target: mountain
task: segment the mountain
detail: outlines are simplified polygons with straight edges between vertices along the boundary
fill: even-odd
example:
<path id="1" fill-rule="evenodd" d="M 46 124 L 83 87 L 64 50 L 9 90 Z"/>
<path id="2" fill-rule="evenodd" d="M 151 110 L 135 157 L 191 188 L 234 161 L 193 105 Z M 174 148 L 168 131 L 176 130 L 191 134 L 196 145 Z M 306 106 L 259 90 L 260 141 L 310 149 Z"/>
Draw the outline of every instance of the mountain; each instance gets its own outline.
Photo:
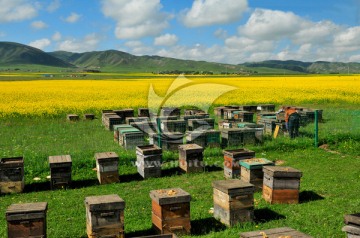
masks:
<path id="1" fill-rule="evenodd" d="M 259 62 L 249 62 L 236 65 L 202 61 L 186 60 L 157 56 L 137 56 L 124 52 L 113 50 L 87 52 L 83 53 L 75 53 L 63 51 L 48 52 L 47 53 L 35 48 L 17 43 L 11 42 L 0 42 L 0 66 L 29 65 L 26 67 L 36 67 L 32 65 L 40 65 L 74 69 L 70 68 L 78 67 L 76 70 L 96 70 L 110 72 L 149 72 L 178 74 L 182 73 L 197 74 L 207 74 L 211 73 L 220 74 L 244 74 L 248 75 L 265 74 L 335 74 L 360 73 L 360 63 L 324 62 L 325 61 L 311 62 L 306 62 L 290 60 L 285 61 L 275 60 L 270 60 Z"/>
<path id="2" fill-rule="evenodd" d="M 58 58 L 52 56 L 36 48 L 21 44 L 12 42 L 0 42 L 0 65 L 10 65 L 27 64 L 42 65 L 60 67 L 74 67 L 74 66 Z"/>

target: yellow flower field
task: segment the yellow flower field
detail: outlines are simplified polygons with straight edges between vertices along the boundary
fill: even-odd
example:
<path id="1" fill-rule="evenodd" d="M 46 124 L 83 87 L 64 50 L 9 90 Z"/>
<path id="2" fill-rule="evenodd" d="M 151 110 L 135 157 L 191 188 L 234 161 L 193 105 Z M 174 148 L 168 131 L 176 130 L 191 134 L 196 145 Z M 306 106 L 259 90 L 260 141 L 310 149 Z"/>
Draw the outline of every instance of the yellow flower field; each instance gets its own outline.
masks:
<path id="1" fill-rule="evenodd" d="M 258 104 L 263 103 L 286 104 L 293 104 L 312 103 L 316 104 L 337 103 L 342 103 L 360 105 L 360 76 L 294 76 L 272 77 L 223 77 L 195 78 L 174 80 L 174 77 L 149 79 L 111 79 L 111 75 L 107 75 L 109 79 L 99 80 L 45 80 L 23 81 L 0 81 L 0 117 L 16 115 L 37 116 L 48 115 L 53 116 L 71 113 L 98 112 L 103 109 L 110 109 L 131 108 L 154 106 L 199 106 L 205 108 L 211 105 L 242 104 Z M 148 97 L 150 85 L 154 88 L 155 96 Z M 7 77 L 1 77 L 3 80 Z"/>

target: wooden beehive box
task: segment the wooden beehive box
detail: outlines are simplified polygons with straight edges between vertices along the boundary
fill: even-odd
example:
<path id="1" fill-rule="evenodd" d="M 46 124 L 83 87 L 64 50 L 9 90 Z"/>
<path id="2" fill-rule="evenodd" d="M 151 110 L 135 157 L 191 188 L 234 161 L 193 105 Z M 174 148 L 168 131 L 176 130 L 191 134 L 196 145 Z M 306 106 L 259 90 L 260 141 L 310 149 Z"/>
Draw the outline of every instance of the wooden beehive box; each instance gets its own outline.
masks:
<path id="1" fill-rule="evenodd" d="M 144 145 L 142 146 L 137 146 L 136 148 L 137 162 L 137 170 L 140 175 L 144 178 L 155 177 L 161 177 L 161 173 L 162 153 L 162 149 L 155 145 Z"/>
<path id="2" fill-rule="evenodd" d="M 188 173 L 195 172 L 200 172 L 204 171 L 203 156 L 203 154 L 204 148 L 196 144 L 187 144 L 185 145 L 180 145 L 179 148 L 179 167 L 184 171 Z"/>
<path id="3" fill-rule="evenodd" d="M 174 132 L 172 133 L 168 132 L 166 133 L 162 133 L 160 136 L 157 134 L 151 134 L 150 137 L 150 144 L 154 144 L 158 146 L 159 146 L 159 136 L 160 138 L 162 145 L 162 149 L 165 150 L 178 151 L 178 146 L 183 144 L 183 140 L 184 134 L 179 132 Z"/>
<path id="4" fill-rule="evenodd" d="M 119 143 L 120 137 L 120 130 L 129 129 L 133 129 L 134 127 L 130 125 L 126 124 L 118 124 L 120 125 L 115 125 L 113 126 L 114 136 L 114 141 L 117 143 Z"/>
<path id="5" fill-rule="evenodd" d="M 50 169 L 51 183 L 51 187 L 52 189 L 68 187 L 71 183 L 72 163 L 71 156 L 69 155 L 59 155 L 57 156 L 49 156 L 48 160 L 49 162 Z"/>
<path id="6" fill-rule="evenodd" d="M 224 224 L 229 226 L 233 226 L 241 222 L 248 222 L 253 220 L 254 214 L 254 185 L 237 179 L 232 179 L 230 180 L 224 180 L 216 181 L 212 182 L 213 191 L 214 211 L 214 217 L 220 220 Z"/>
<path id="7" fill-rule="evenodd" d="M 206 147 L 206 131 L 190 131 L 186 132 L 186 143 L 189 144 L 196 144 L 202 147 Z"/>
<path id="8" fill-rule="evenodd" d="M 154 190 L 150 191 L 150 196 L 152 200 L 152 218 L 153 228 L 161 234 L 177 233 L 186 234 L 190 234 L 191 230 L 190 213 L 190 202 L 191 198 L 190 194 L 180 188 L 174 188 L 168 189 Z"/>
<path id="9" fill-rule="evenodd" d="M 215 121 L 213 118 L 204 118 L 202 119 L 189 119 L 188 122 L 188 129 L 189 131 L 202 130 L 214 129 Z"/>
<path id="10" fill-rule="evenodd" d="M 88 238 L 114 237 L 115 238 L 124 238 L 124 214 L 125 204 L 124 200 L 115 194 L 110 195 L 96 196 L 85 197 L 86 217 L 86 222 L 87 232 Z"/>
<path id="11" fill-rule="evenodd" d="M 148 117 L 148 118 L 150 117 L 150 113 L 148 108 L 138 108 L 138 117 Z"/>
<path id="12" fill-rule="evenodd" d="M 346 232 L 348 238 L 360 238 L 360 213 L 356 213 L 358 214 L 353 214 L 345 215 L 344 218 L 345 225 L 342 229 L 342 231 Z"/>
<path id="13" fill-rule="evenodd" d="M 248 182 L 254 185 L 256 191 L 261 191 L 263 186 L 263 179 L 264 175 L 263 170 L 263 166 L 267 166 L 274 165 L 274 162 L 271 161 L 264 158 L 254 158 L 250 159 L 240 160 L 241 172 L 241 180 Z"/>
<path id="14" fill-rule="evenodd" d="M 67 120 L 71 121 L 75 121 L 79 120 L 79 116 L 76 114 L 68 114 L 67 116 Z"/>
<path id="15" fill-rule="evenodd" d="M 263 183 L 263 193 L 262 195 L 265 200 L 266 201 L 272 204 L 279 204 L 283 203 L 288 204 L 295 204 L 299 202 L 300 179 L 302 176 L 302 172 L 296 169 L 290 167 L 274 166 L 264 166 L 263 169 L 264 174 Z"/>
<path id="16" fill-rule="evenodd" d="M 144 137 L 144 133 L 139 131 L 137 132 L 125 133 L 122 135 L 123 141 L 123 147 L 127 150 L 133 150 L 139 145 L 143 145 L 145 144 Z"/>
<path id="17" fill-rule="evenodd" d="M 47 224 L 46 220 L 47 206 L 47 202 L 40 202 L 38 203 L 31 203 L 17 204 L 13 204 L 8 207 L 6 211 L 7 229 L 8 238 L 33 237 L 40 237 L 47 238 Z"/>
<path id="18" fill-rule="evenodd" d="M 95 155 L 97 174 L 98 179 L 100 184 L 104 184 L 113 183 L 119 182 L 119 174 L 118 167 L 119 159 L 118 155 L 114 152 L 104 152 L 100 153 L 96 153 Z"/>
<path id="19" fill-rule="evenodd" d="M 244 148 L 239 149 L 223 150 L 224 158 L 224 174 L 225 178 L 239 178 L 241 177 L 241 173 L 240 160 L 247 159 L 255 157 L 255 152 Z"/>
<path id="20" fill-rule="evenodd" d="M 282 237 L 287 238 L 287 237 L 292 238 L 312 238 L 312 236 L 310 236 L 301 232 L 288 227 L 283 227 L 279 228 L 275 228 L 266 230 L 262 230 L 247 232 L 240 233 L 240 238 L 262 238 L 266 237 L 271 238 L 278 238 Z"/>
<path id="21" fill-rule="evenodd" d="M 178 120 L 162 120 L 161 123 L 161 130 L 164 132 L 178 132 L 185 133 L 186 129 L 186 121 L 182 119 Z"/>
<path id="22" fill-rule="evenodd" d="M 4 158 L 0 159 L 0 194 L 13 193 L 21 193 L 23 190 L 25 185 L 24 178 L 24 162 L 23 157 L 13 157 L 11 158 Z"/>
<path id="23" fill-rule="evenodd" d="M 205 131 L 206 135 L 206 146 L 213 148 L 214 147 L 220 147 L 221 145 L 220 138 L 220 134 L 221 132 L 217 130 L 212 129 L 210 130 Z"/>
<path id="24" fill-rule="evenodd" d="M 88 114 L 84 114 L 84 119 L 87 120 L 94 120 L 95 119 L 95 115 L 94 114 L 86 113 Z"/>

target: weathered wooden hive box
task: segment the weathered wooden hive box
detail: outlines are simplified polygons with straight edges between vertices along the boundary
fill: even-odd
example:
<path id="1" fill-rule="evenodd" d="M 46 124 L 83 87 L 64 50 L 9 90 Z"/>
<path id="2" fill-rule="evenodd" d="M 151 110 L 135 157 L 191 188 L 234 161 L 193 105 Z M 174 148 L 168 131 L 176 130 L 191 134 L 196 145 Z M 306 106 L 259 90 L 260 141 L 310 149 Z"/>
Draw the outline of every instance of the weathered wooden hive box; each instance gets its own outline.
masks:
<path id="1" fill-rule="evenodd" d="M 223 109 L 223 119 L 231 120 L 234 119 L 234 114 L 232 114 L 236 111 L 239 111 L 239 108 L 235 108 L 234 107 L 230 108 L 227 108 Z"/>
<path id="2" fill-rule="evenodd" d="M 241 176 L 241 172 L 240 161 L 246 159 L 254 158 L 255 156 L 255 152 L 244 148 L 239 149 L 223 150 L 224 158 L 224 174 L 225 178 L 240 178 Z"/>
<path id="3" fill-rule="evenodd" d="M 233 119 L 238 121 L 245 122 L 253 122 L 253 117 L 254 113 L 253 112 L 245 111 L 235 111 L 231 112 L 233 113 Z"/>
<path id="4" fill-rule="evenodd" d="M 152 218 L 153 228 L 161 234 L 176 233 L 186 234 L 190 234 L 191 230 L 190 213 L 190 202 L 191 198 L 190 194 L 180 188 L 174 188 L 168 189 L 154 190 L 150 191 L 150 196 L 152 200 Z"/>
<path id="5" fill-rule="evenodd" d="M 181 112 L 180 108 L 172 107 L 163 107 L 162 109 L 161 107 L 160 115 L 163 116 L 167 117 L 170 116 L 176 116 L 178 119 L 180 116 Z"/>
<path id="6" fill-rule="evenodd" d="M 106 113 L 104 119 L 104 123 L 103 123 L 106 129 L 111 131 L 113 130 L 113 126 L 116 125 L 122 124 L 122 118 L 119 116 L 115 114 L 116 115 Z"/>
<path id="7" fill-rule="evenodd" d="M 56 156 L 49 156 L 48 159 L 50 168 L 51 184 L 51 188 L 54 189 L 59 188 L 63 188 L 67 187 L 71 184 L 72 164 L 71 156 L 69 155 L 60 155 Z"/>
<path id="8" fill-rule="evenodd" d="M 356 213 L 358 214 L 353 214 L 345 215 L 344 218 L 345 225 L 342 229 L 342 231 L 346 232 L 348 238 L 360 238 L 360 213 Z"/>
<path id="9" fill-rule="evenodd" d="M 263 166 L 270 166 L 275 164 L 271 161 L 264 158 L 254 158 L 250 159 L 240 160 L 241 172 L 241 180 L 248 182 L 254 185 L 256 191 L 261 191 L 263 186 L 263 179 L 264 175 L 263 170 Z"/>
<path id="10" fill-rule="evenodd" d="M 272 204 L 295 204 L 299 202 L 300 179 L 302 176 L 302 172 L 296 169 L 290 167 L 276 166 L 264 166 L 263 169 L 264 174 L 263 183 L 263 191 L 262 195 L 264 200 Z"/>
<path id="11" fill-rule="evenodd" d="M 215 121 L 215 119 L 211 118 L 204 118 L 202 119 L 189 119 L 188 122 L 188 130 L 190 131 L 201 130 L 205 130 L 214 129 Z"/>
<path id="12" fill-rule="evenodd" d="M 114 125 L 113 127 L 114 137 L 114 141 L 117 143 L 119 143 L 120 135 L 119 130 L 127 129 L 131 129 L 135 127 L 132 126 L 127 124 L 121 124 L 117 125 Z"/>
<path id="13" fill-rule="evenodd" d="M 178 132 L 185 133 L 186 129 L 186 121 L 182 119 L 178 120 L 162 120 L 161 123 L 161 130 L 164 132 Z"/>
<path id="14" fill-rule="evenodd" d="M 142 146 L 137 146 L 136 148 L 137 164 L 137 170 L 140 175 L 144 178 L 155 177 L 161 177 L 161 173 L 162 153 L 162 149 L 155 145 L 144 145 Z"/>
<path id="15" fill-rule="evenodd" d="M 254 185 L 237 179 L 233 179 L 229 180 L 224 180 L 216 181 L 212 182 L 213 191 L 214 211 L 214 217 L 220 220 L 224 224 L 228 226 L 233 226 L 239 223 L 252 221 L 254 217 Z"/>
<path id="16" fill-rule="evenodd" d="M 149 121 L 149 117 L 127 117 L 125 121 L 127 125 L 128 123 L 129 125 L 134 122 L 147 122 Z"/>
<path id="17" fill-rule="evenodd" d="M 257 111 L 264 112 L 274 112 L 275 110 L 275 105 L 273 104 L 259 104 L 261 105 L 257 105 Z"/>
<path id="18" fill-rule="evenodd" d="M 179 167 L 184 171 L 188 173 L 195 172 L 200 172 L 204 171 L 203 156 L 203 154 L 204 148 L 196 144 L 187 144 L 185 145 L 180 145 L 179 148 Z"/>
<path id="19" fill-rule="evenodd" d="M 222 129 L 221 132 L 221 143 L 223 147 L 238 146 L 242 144 L 242 131 L 238 128 L 230 128 L 228 129 Z"/>
<path id="20" fill-rule="evenodd" d="M 220 136 L 221 132 L 218 130 L 210 129 L 205 131 L 206 137 L 206 146 L 209 147 L 213 148 L 214 147 L 220 147 L 221 145 Z"/>
<path id="21" fill-rule="evenodd" d="M 119 159 L 118 155 L 114 152 L 103 152 L 101 153 L 96 153 L 95 155 L 97 174 L 98 179 L 100 184 L 106 184 L 119 182 L 119 173 L 118 169 Z"/>
<path id="22" fill-rule="evenodd" d="M 127 150 L 132 150 L 136 148 L 136 146 L 145 144 L 144 143 L 144 133 L 138 129 L 136 128 L 133 127 L 129 128 L 123 128 L 119 129 L 119 145 L 123 147 Z"/>
<path id="23" fill-rule="evenodd" d="M 102 113 L 102 124 L 105 126 L 106 117 L 111 116 L 118 115 L 115 113 L 111 110 L 112 111 L 104 110 L 106 111 Z"/>
<path id="24" fill-rule="evenodd" d="M 206 147 L 206 131 L 204 130 L 202 131 L 190 131 L 186 132 L 186 143 L 189 144 L 196 144 L 202 147 Z"/>
<path id="25" fill-rule="evenodd" d="M 254 112 L 254 113 L 257 112 L 257 105 L 241 105 L 240 104 L 239 109 L 243 111 Z"/>
<path id="26" fill-rule="evenodd" d="M 214 114 L 218 117 L 223 118 L 224 116 L 224 109 L 226 109 L 226 107 L 224 106 L 220 107 L 216 107 L 214 110 Z"/>
<path id="27" fill-rule="evenodd" d="M 138 116 L 141 117 L 150 117 L 150 113 L 148 108 L 138 108 Z"/>
<path id="28" fill-rule="evenodd" d="M 124 200 L 115 194 L 110 195 L 96 196 L 85 197 L 86 217 L 86 222 L 87 232 L 88 238 L 100 238 L 105 237 L 124 238 L 124 214 L 125 204 Z"/>
<path id="29" fill-rule="evenodd" d="M 121 117 L 122 121 L 122 123 L 125 123 L 126 118 L 129 117 L 134 117 L 134 109 L 130 108 L 125 109 L 113 110 L 113 112 L 117 114 L 117 115 Z"/>
<path id="30" fill-rule="evenodd" d="M 254 128 L 239 128 L 242 132 L 242 144 L 245 145 L 252 145 L 256 144 L 257 140 L 256 138 L 256 134 L 257 130 Z"/>
<path id="31" fill-rule="evenodd" d="M 271 238 L 283 238 L 281 237 L 288 238 L 312 238 L 312 236 L 310 236 L 301 232 L 288 227 L 283 227 L 279 228 L 275 228 L 266 230 L 262 230 L 247 232 L 240 233 L 240 238 L 262 238 L 266 237 Z"/>
<path id="32" fill-rule="evenodd" d="M 75 121 L 79 120 L 79 116 L 76 114 L 67 114 L 67 120 L 71 121 Z"/>
<path id="33" fill-rule="evenodd" d="M 37 237 L 47 238 L 47 224 L 46 220 L 47 206 L 47 202 L 40 202 L 38 203 L 11 204 L 7 209 L 6 212 L 7 228 L 8 238 Z"/>
<path id="34" fill-rule="evenodd" d="M 0 161 L 0 194 L 13 193 L 21 193 L 23 190 L 25 185 L 24 178 L 24 161 L 23 157 L 13 157 L 11 158 L 1 158 Z"/>
<path id="35" fill-rule="evenodd" d="M 88 114 L 84 114 L 84 119 L 89 120 L 94 120 L 95 119 L 95 115 L 94 114 L 86 113 Z"/>
<path id="36" fill-rule="evenodd" d="M 159 146 L 159 136 L 161 141 L 163 151 L 164 150 L 176 151 L 178 150 L 178 146 L 183 144 L 183 142 L 184 134 L 179 132 L 164 132 L 166 133 L 162 133 L 160 136 L 157 134 L 150 134 L 150 144 L 154 144 L 158 146 Z"/>

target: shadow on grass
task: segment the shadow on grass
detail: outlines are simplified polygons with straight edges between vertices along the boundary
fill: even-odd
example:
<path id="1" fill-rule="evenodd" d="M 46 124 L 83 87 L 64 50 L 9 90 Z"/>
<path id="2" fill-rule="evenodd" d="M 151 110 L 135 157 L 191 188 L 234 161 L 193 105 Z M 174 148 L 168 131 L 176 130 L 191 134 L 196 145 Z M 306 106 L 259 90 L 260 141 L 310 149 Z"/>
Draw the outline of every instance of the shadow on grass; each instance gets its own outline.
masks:
<path id="1" fill-rule="evenodd" d="M 208 218 L 196 220 L 191 221 L 191 234 L 194 235 L 205 235 L 211 232 L 218 232 L 226 229 L 227 227 L 219 221 L 214 218 L 215 217 L 212 217 Z"/>
<path id="2" fill-rule="evenodd" d="M 258 209 L 254 210 L 255 222 L 258 223 L 264 223 L 275 220 L 279 220 L 287 218 L 285 216 L 271 210 L 267 208 L 261 208 L 263 209 Z"/>
<path id="3" fill-rule="evenodd" d="M 36 183 L 26 184 L 24 188 L 24 193 L 38 192 L 43 191 L 51 190 L 50 185 L 50 181 L 46 181 L 48 182 L 40 182 Z"/>
<path id="4" fill-rule="evenodd" d="M 207 172 L 211 172 L 222 171 L 223 169 L 222 167 L 211 165 L 213 166 L 208 165 L 206 166 L 205 167 L 205 171 Z"/>
<path id="5" fill-rule="evenodd" d="M 299 198 L 299 202 L 301 203 L 305 203 L 313 201 L 321 200 L 325 199 L 324 197 L 312 191 L 302 191 L 301 193 L 300 191 Z"/>
<path id="6" fill-rule="evenodd" d="M 184 173 L 181 169 L 177 167 L 173 167 L 173 168 L 162 169 L 161 173 L 161 177 L 170 177 L 184 174 Z"/>
<path id="7" fill-rule="evenodd" d="M 70 186 L 70 188 L 81 188 L 93 186 L 99 185 L 99 183 L 97 179 L 86 179 L 84 180 L 73 180 Z"/>
<path id="8" fill-rule="evenodd" d="M 132 238 L 144 236 L 156 235 L 156 234 L 155 230 L 150 228 L 150 229 L 143 230 L 139 231 L 130 232 L 125 234 L 126 236 L 126 238 Z"/>
<path id="9" fill-rule="evenodd" d="M 136 174 L 129 174 L 121 175 L 119 176 L 120 182 L 120 183 L 136 181 L 141 181 L 143 180 L 142 176 L 138 173 L 134 173 Z"/>

